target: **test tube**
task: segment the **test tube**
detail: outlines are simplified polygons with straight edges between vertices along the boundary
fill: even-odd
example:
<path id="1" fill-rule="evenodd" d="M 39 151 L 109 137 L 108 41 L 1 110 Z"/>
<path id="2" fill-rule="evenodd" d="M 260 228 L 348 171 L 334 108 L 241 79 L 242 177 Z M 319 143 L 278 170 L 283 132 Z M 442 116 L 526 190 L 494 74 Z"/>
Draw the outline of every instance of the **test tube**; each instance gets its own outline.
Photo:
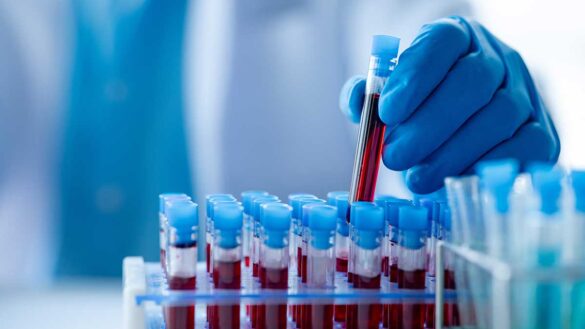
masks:
<path id="1" fill-rule="evenodd" d="M 455 264 L 454 255 L 447 253 L 444 258 L 444 288 L 448 290 L 456 290 L 455 272 L 454 269 Z M 462 323 L 459 314 L 459 309 L 456 303 L 450 302 L 445 302 L 443 309 L 443 319 L 445 327 L 458 326 Z M 442 235 L 445 241 L 451 241 L 451 216 L 450 209 L 443 206 L 441 219 L 442 225 Z"/>
<path id="2" fill-rule="evenodd" d="M 379 117 L 378 110 L 378 103 L 381 92 L 386 81 L 396 64 L 399 44 L 399 39 L 391 36 L 375 35 L 372 42 L 371 56 L 366 84 L 365 99 L 362 111 L 352 177 L 350 193 L 350 203 L 357 201 L 373 201 L 376 183 L 384 138 L 385 126 Z"/>
<path id="3" fill-rule="evenodd" d="M 356 236 L 354 223 L 351 220 L 348 225 L 349 229 L 349 238 L 350 242 L 349 247 L 349 253 L 348 266 L 347 279 L 348 283 L 352 284 L 353 282 L 355 271 L 354 269 L 355 265 L 355 254 L 356 246 L 355 242 Z M 353 212 L 359 207 L 372 207 L 376 205 L 373 202 L 357 201 L 350 204 L 349 208 L 350 218 L 353 218 Z"/>
<path id="4" fill-rule="evenodd" d="M 348 269 L 349 248 L 350 244 L 349 237 L 349 225 L 346 219 L 348 210 L 348 195 L 341 195 L 336 197 L 337 217 L 337 226 L 335 242 L 336 272 L 341 274 L 347 277 Z M 345 323 L 346 319 L 346 310 L 347 306 L 343 304 L 336 304 L 334 311 L 335 322 L 341 323 Z"/>
<path id="5" fill-rule="evenodd" d="M 172 290 L 194 290 L 196 285 L 197 245 L 198 223 L 198 205 L 188 200 L 182 200 L 168 203 L 166 206 L 166 214 L 168 218 L 169 224 L 168 275 L 168 287 Z M 167 328 L 172 329 L 194 328 L 195 324 L 195 305 L 190 306 L 167 306 L 165 309 L 165 320 Z"/>
<path id="6" fill-rule="evenodd" d="M 426 274 L 426 231 L 428 226 L 427 221 L 427 209 L 419 206 L 401 206 L 399 209 L 399 245 L 398 256 L 398 287 L 402 289 L 419 290 L 425 290 Z M 392 328 L 424 329 L 426 318 L 425 304 L 413 302 L 402 303 L 399 315 L 396 319 L 397 323 L 390 322 Z"/>
<path id="7" fill-rule="evenodd" d="M 242 202 L 244 207 L 243 221 L 242 244 L 242 248 L 245 266 L 246 268 L 250 268 L 250 258 L 253 233 L 252 227 L 253 225 L 251 213 L 252 203 L 253 199 L 256 197 L 269 195 L 269 193 L 265 191 L 257 190 L 249 190 L 241 193 Z"/>
<path id="8" fill-rule="evenodd" d="M 331 206 L 315 204 L 309 211 L 308 217 L 309 235 L 309 239 L 307 265 L 307 287 L 314 289 L 334 289 L 335 265 L 334 243 L 337 217 L 337 209 Z M 333 304 L 314 304 L 304 310 L 302 314 L 302 329 L 332 329 L 334 324 Z"/>
<path id="9" fill-rule="evenodd" d="M 231 203 L 225 204 L 219 203 L 214 206 L 214 211 L 213 274 L 215 288 L 220 289 L 239 290 L 241 287 L 241 271 L 242 261 L 241 232 L 243 221 L 243 210 L 242 206 L 236 203 Z M 210 329 L 223 329 L 240 328 L 240 307 L 238 303 L 234 305 L 211 305 L 207 307 L 212 310 L 208 314 L 212 316 L 208 319 Z"/>
<path id="10" fill-rule="evenodd" d="M 292 208 L 286 204 L 274 203 L 268 203 L 263 206 L 263 224 L 262 245 L 260 257 L 260 278 L 261 288 L 266 289 L 284 290 L 288 289 L 288 270 L 289 262 L 288 239 L 290 227 Z M 276 328 L 287 328 L 287 311 L 286 304 L 279 304 L 275 305 L 269 304 L 259 306 L 255 329 Z"/>
<path id="11" fill-rule="evenodd" d="M 585 170 L 573 170 L 571 173 L 571 181 L 575 200 L 571 234 L 573 236 L 570 247 L 576 254 L 573 255 L 573 265 L 582 266 L 585 262 L 585 248 L 583 240 L 583 232 L 585 232 Z M 585 283 L 582 279 L 580 282 L 576 282 L 572 289 L 571 300 L 570 305 L 572 305 L 571 314 L 571 320 L 572 328 L 585 328 L 585 312 L 582 312 L 581 305 L 585 305 Z"/>
<path id="12" fill-rule="evenodd" d="M 350 264 L 354 263 L 354 268 L 353 287 L 357 289 L 380 289 L 381 285 L 381 248 L 382 236 L 384 228 L 384 210 L 372 204 L 360 204 L 357 202 L 351 205 L 351 222 L 353 222 L 355 236 L 352 242 L 353 248 L 353 254 L 350 260 Z M 348 306 L 346 321 L 346 328 L 370 328 L 375 329 L 379 328 L 382 318 L 382 308 L 380 304 L 356 304 Z"/>
<path id="13" fill-rule="evenodd" d="M 382 262 L 381 267 L 382 275 L 387 277 L 389 269 L 388 266 L 389 258 L 389 254 L 386 252 L 389 250 L 388 243 L 389 245 L 388 236 L 388 228 L 386 224 L 384 227 L 384 231 L 382 243 Z M 386 209 L 385 205 L 388 201 L 397 199 L 393 197 L 388 195 L 376 195 L 374 199 L 374 204 L 384 209 Z"/>
<path id="14" fill-rule="evenodd" d="M 213 242 L 213 224 L 211 215 L 213 211 L 213 207 L 212 203 L 215 201 L 236 201 L 232 194 L 210 194 L 206 196 L 206 252 L 206 269 L 209 274 L 213 273 L 212 272 L 212 261 L 211 246 Z"/>
<path id="15" fill-rule="evenodd" d="M 297 254 L 297 248 L 301 248 L 302 236 L 302 228 L 301 221 L 299 216 L 301 204 L 301 199 L 318 199 L 315 195 L 303 193 L 297 193 L 288 195 L 289 204 L 292 208 L 291 230 L 291 234 L 289 238 L 290 250 L 290 261 L 291 267 L 293 272 L 297 272 L 300 278 L 300 269 L 298 266 L 296 254 Z"/>
<path id="16" fill-rule="evenodd" d="M 179 193 L 165 193 L 159 195 L 159 237 L 160 257 L 161 267 L 165 276 L 167 272 L 166 258 L 168 222 L 167 218 L 165 214 L 165 206 L 167 201 L 176 200 L 191 200 L 191 198 L 185 194 Z"/>
<path id="17" fill-rule="evenodd" d="M 277 202 L 281 201 L 277 196 L 273 195 L 268 195 L 259 197 L 253 199 L 252 204 L 252 211 L 253 227 L 254 235 L 252 241 L 252 252 L 251 256 L 252 260 L 252 276 L 258 278 L 259 276 L 259 260 L 260 256 L 261 236 L 262 227 L 261 224 L 261 205 L 265 203 Z"/>

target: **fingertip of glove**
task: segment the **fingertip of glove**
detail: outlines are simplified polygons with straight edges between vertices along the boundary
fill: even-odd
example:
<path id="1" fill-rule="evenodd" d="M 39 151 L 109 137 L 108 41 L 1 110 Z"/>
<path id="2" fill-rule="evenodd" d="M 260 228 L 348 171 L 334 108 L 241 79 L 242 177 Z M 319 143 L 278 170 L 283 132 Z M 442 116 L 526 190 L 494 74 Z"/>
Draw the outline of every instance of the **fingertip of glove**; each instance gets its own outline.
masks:
<path id="1" fill-rule="evenodd" d="M 365 78 L 362 76 L 354 76 L 345 82 L 341 90 L 339 100 L 339 108 L 349 120 L 355 123 L 359 122 L 361 111 L 361 107 L 363 102 L 365 89 Z"/>
<path id="2" fill-rule="evenodd" d="M 427 194 L 435 191 L 440 187 L 430 175 L 432 170 L 429 165 L 423 165 L 416 166 L 409 169 L 406 173 L 406 182 L 407 186 L 413 193 L 420 194 Z"/>

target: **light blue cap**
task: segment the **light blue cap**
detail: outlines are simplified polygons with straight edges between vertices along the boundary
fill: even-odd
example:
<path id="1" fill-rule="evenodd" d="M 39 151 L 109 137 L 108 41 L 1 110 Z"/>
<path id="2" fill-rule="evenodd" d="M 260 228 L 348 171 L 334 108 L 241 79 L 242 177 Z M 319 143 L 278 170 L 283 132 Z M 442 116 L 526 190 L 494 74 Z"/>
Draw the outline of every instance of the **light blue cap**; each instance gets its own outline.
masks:
<path id="1" fill-rule="evenodd" d="M 198 223 L 198 205 L 190 200 L 177 200 L 177 201 L 166 203 L 166 214 L 169 222 L 169 226 L 175 229 L 177 237 L 176 243 L 181 244 L 196 242 L 196 231 Z"/>
<path id="2" fill-rule="evenodd" d="M 260 221 L 261 210 L 261 206 L 263 203 L 274 202 L 279 202 L 280 200 L 277 196 L 273 195 L 265 195 L 267 196 L 262 196 L 254 198 L 252 202 L 251 214 L 255 221 Z"/>
<path id="3" fill-rule="evenodd" d="M 386 202 L 385 209 L 385 221 L 390 225 L 394 227 L 399 227 L 399 207 L 407 205 L 412 205 L 411 201 L 404 199 L 397 199 L 395 200 Z"/>
<path id="4" fill-rule="evenodd" d="M 286 247 L 285 242 L 290 227 L 292 208 L 288 205 L 280 203 L 273 203 L 264 204 L 263 209 L 263 217 L 265 238 L 266 238 L 264 243 L 269 247 L 274 248 L 282 248 Z"/>
<path id="5" fill-rule="evenodd" d="M 291 216 L 295 219 L 300 219 L 301 217 L 301 208 L 304 203 L 307 200 L 312 200 L 319 199 L 315 196 L 310 194 L 304 195 L 299 194 L 296 196 L 291 198 L 289 195 L 289 203 L 292 207 L 293 211 Z"/>
<path id="6" fill-rule="evenodd" d="M 428 222 L 428 209 L 421 206 L 403 206 L 399 208 L 399 224 L 400 232 L 402 235 L 402 239 L 400 239 L 401 245 L 410 249 L 418 249 L 424 246 L 424 239 L 426 239 L 426 233 Z"/>
<path id="7" fill-rule="evenodd" d="M 191 198 L 187 195 L 183 193 L 162 193 L 164 194 L 159 194 L 159 213 L 165 213 L 165 203 L 170 200 L 179 200 L 183 199 L 184 200 L 191 200 Z"/>
<path id="8" fill-rule="evenodd" d="M 336 198 L 339 196 L 348 196 L 349 194 L 349 192 L 345 191 L 333 191 L 327 193 L 327 201 L 328 205 L 332 206 L 336 206 Z"/>
<path id="9" fill-rule="evenodd" d="M 400 39 L 396 37 L 385 35 L 374 35 L 372 40 L 372 44 L 371 55 L 378 57 L 386 58 L 391 59 L 397 57 L 400 41 Z"/>
<path id="10" fill-rule="evenodd" d="M 212 207 L 212 203 L 215 201 L 236 201 L 236 199 L 233 195 L 229 194 L 210 194 L 206 196 L 206 216 L 210 218 L 212 217 L 211 215 L 213 211 Z"/>
<path id="11" fill-rule="evenodd" d="M 241 193 L 241 196 L 244 207 L 244 213 L 248 215 L 250 215 L 251 214 L 252 204 L 253 199 L 256 197 L 269 195 L 270 194 L 266 191 L 260 190 L 249 190 Z"/>
<path id="12" fill-rule="evenodd" d="M 393 196 L 389 195 L 377 194 L 374 198 L 374 202 L 377 206 L 382 207 L 384 208 L 385 206 L 386 202 L 396 200 L 397 198 Z"/>
<path id="13" fill-rule="evenodd" d="M 476 171 L 480 178 L 482 187 L 494 197 L 496 210 L 500 213 L 506 213 L 509 208 L 509 196 L 519 169 L 519 164 L 517 160 L 511 159 L 504 159 L 502 160 L 497 160 L 480 162 L 476 167 Z"/>
<path id="14" fill-rule="evenodd" d="M 208 216 L 211 221 L 214 221 L 215 217 L 214 213 L 217 205 L 221 205 L 232 204 L 241 205 L 241 203 L 235 200 L 214 199 L 209 202 L 209 206 L 210 212 L 209 210 Z"/>
<path id="15" fill-rule="evenodd" d="M 370 250 L 378 247 L 381 241 L 379 239 L 384 231 L 384 212 L 383 208 L 374 205 L 360 204 L 358 202 L 354 202 L 351 207 L 351 217 L 356 236 L 355 237 L 355 241 L 359 247 Z"/>
<path id="16" fill-rule="evenodd" d="M 232 203 L 218 203 L 214 205 L 214 226 L 215 230 L 219 231 L 218 239 L 219 247 L 226 249 L 236 248 L 239 245 L 238 240 L 243 223 L 243 207 L 239 204 L 234 202 Z"/>
<path id="17" fill-rule="evenodd" d="M 533 185 L 539 196 L 540 202 L 540 211 L 545 214 L 550 215 L 557 213 L 560 209 L 560 198 L 562 190 L 561 181 L 563 175 L 560 169 L 551 165 L 543 164 L 534 164 L 530 166 L 532 175 Z"/>
<path id="18" fill-rule="evenodd" d="M 324 250 L 333 247 L 333 236 L 336 228 L 337 216 L 337 210 L 335 207 L 327 205 L 315 204 L 311 209 L 309 213 L 308 223 L 311 234 L 311 245 L 317 249 Z"/>
<path id="19" fill-rule="evenodd" d="M 314 206 L 325 204 L 326 204 L 326 201 L 321 199 L 316 199 L 312 200 L 302 204 L 301 211 L 301 225 L 304 227 L 308 227 L 309 217 L 311 210 Z"/>
<path id="20" fill-rule="evenodd" d="M 345 237 L 349 236 L 349 226 L 347 221 L 349 204 L 348 195 L 340 195 L 335 198 L 337 211 L 337 231 L 340 235 Z"/>
<path id="21" fill-rule="evenodd" d="M 574 191 L 575 203 L 576 211 L 585 213 L 585 170 L 573 170 L 571 173 L 572 186 Z"/>
<path id="22" fill-rule="evenodd" d="M 354 220 L 355 215 L 354 214 L 357 208 L 364 207 L 375 207 L 375 205 L 373 202 L 361 201 L 354 201 L 354 202 L 350 204 L 350 223 L 351 225 L 355 225 Z"/>

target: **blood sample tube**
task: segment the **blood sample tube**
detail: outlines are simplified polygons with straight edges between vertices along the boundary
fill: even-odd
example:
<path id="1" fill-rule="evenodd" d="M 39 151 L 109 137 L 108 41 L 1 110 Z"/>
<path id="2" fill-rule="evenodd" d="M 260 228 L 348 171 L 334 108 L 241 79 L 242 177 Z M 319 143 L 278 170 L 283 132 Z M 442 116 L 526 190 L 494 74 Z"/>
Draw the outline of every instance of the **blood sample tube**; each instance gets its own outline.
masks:
<path id="1" fill-rule="evenodd" d="M 197 246 L 198 222 L 198 205 L 190 201 L 184 200 L 167 203 L 165 208 L 169 223 L 168 274 L 168 287 L 172 290 L 194 290 L 196 285 Z M 194 328 L 195 324 L 195 305 L 189 306 L 169 306 L 165 307 L 165 316 L 166 328 L 175 329 Z"/>
<path id="2" fill-rule="evenodd" d="M 350 203 L 357 201 L 373 201 L 384 137 L 385 127 L 378 114 L 378 103 L 380 94 L 387 79 L 397 63 L 399 39 L 391 36 L 377 35 L 373 38 L 369 68 L 367 80 L 364 105 L 362 111 L 352 177 L 350 193 Z"/>
<path id="3" fill-rule="evenodd" d="M 215 201 L 236 201 L 232 194 L 210 194 L 206 196 L 206 238 L 205 236 L 206 244 L 206 269 L 209 274 L 213 273 L 212 272 L 212 262 L 211 247 L 213 239 L 212 235 L 213 233 L 213 227 L 212 216 L 213 208 L 212 203 Z"/>
<path id="4" fill-rule="evenodd" d="M 250 268 L 250 259 L 251 249 L 253 234 L 252 228 L 253 224 L 251 214 L 252 202 L 255 197 L 265 196 L 270 194 L 268 192 L 259 190 L 249 190 L 241 193 L 242 202 L 244 207 L 243 221 L 242 242 L 242 249 L 245 266 L 246 268 Z"/>
<path id="5" fill-rule="evenodd" d="M 300 244 L 302 240 L 302 228 L 301 221 L 299 216 L 301 204 L 301 199 L 318 199 L 315 195 L 303 193 L 297 193 L 288 195 L 289 204 L 292 208 L 291 230 L 291 235 L 289 239 L 290 248 L 291 254 L 290 260 L 291 268 L 293 272 L 298 272 L 300 278 L 300 268 L 298 268 L 297 259 L 297 248 L 300 248 Z"/>
<path id="6" fill-rule="evenodd" d="M 443 307 L 444 313 L 443 317 L 444 321 L 444 326 L 460 326 L 461 321 L 457 304 L 453 302 L 446 302 Z M 444 289 L 454 290 L 456 289 L 454 268 L 454 261 L 453 256 L 447 253 L 445 256 L 444 277 Z M 445 205 L 442 209 L 441 217 L 442 227 L 442 237 L 447 241 L 451 241 L 451 216 L 449 208 Z"/>
<path id="7" fill-rule="evenodd" d="M 384 225 L 384 231 L 382 245 L 382 264 L 381 269 L 383 276 L 388 277 L 389 273 L 389 255 L 388 251 L 389 251 L 388 225 Z M 396 198 L 388 195 L 376 195 L 374 199 L 374 203 L 378 206 L 383 208 L 385 212 L 386 210 L 385 204 L 389 201 L 397 200 Z"/>
<path id="8" fill-rule="evenodd" d="M 355 228 L 354 222 L 350 221 L 348 227 L 349 225 L 349 238 L 350 242 L 349 247 L 349 253 L 348 270 L 347 279 L 348 283 L 352 284 L 355 272 L 354 267 L 356 263 L 351 260 L 355 260 L 355 241 L 356 237 Z M 349 208 L 350 215 L 348 216 L 353 219 L 353 212 L 359 207 L 372 207 L 376 205 L 373 202 L 357 201 L 351 204 Z"/>
<path id="9" fill-rule="evenodd" d="M 260 238 L 262 228 L 260 220 L 261 211 L 261 207 L 262 203 L 277 202 L 281 200 L 275 195 L 267 195 L 259 197 L 253 199 L 252 204 L 253 231 L 254 231 L 252 251 L 251 257 L 252 259 L 252 266 L 253 270 L 252 273 L 253 277 L 259 277 L 259 265 L 260 247 L 261 243 Z"/>
<path id="10" fill-rule="evenodd" d="M 357 289 L 380 289 L 381 285 L 381 248 L 382 236 L 384 228 L 384 209 L 370 204 L 361 205 L 357 202 L 351 205 L 351 221 L 353 222 L 354 238 L 352 242 L 353 248 L 353 254 L 349 264 L 354 264 L 353 269 L 354 273 L 353 282 L 353 287 Z M 382 318 L 382 308 L 380 304 L 359 304 L 348 306 L 346 321 L 346 328 L 379 328 Z"/>
<path id="11" fill-rule="evenodd" d="M 242 261 L 241 232 L 243 221 L 243 210 L 242 206 L 236 203 L 226 204 L 219 203 L 214 206 L 214 210 L 213 273 L 213 279 L 216 289 L 224 289 L 237 290 L 241 288 L 241 273 Z M 240 328 L 240 307 L 238 303 L 234 305 L 207 305 L 212 310 L 208 314 L 212 316 L 208 319 L 210 329 L 223 329 Z"/>
<path id="12" fill-rule="evenodd" d="M 312 206 L 309 212 L 309 237 L 307 267 L 307 287 L 313 289 L 330 289 L 334 288 L 335 269 L 335 252 L 334 254 L 336 224 L 337 218 L 337 208 L 327 205 L 317 205 Z M 332 329 L 334 325 L 334 310 L 332 304 L 313 304 L 302 311 L 302 329 Z"/>
<path id="13" fill-rule="evenodd" d="M 166 262 L 167 237 L 168 233 L 168 222 L 167 218 L 165 214 L 165 205 L 167 201 L 176 200 L 191 200 L 191 198 L 185 194 L 177 193 L 165 193 L 159 195 L 159 235 L 160 257 L 161 267 L 164 274 L 166 275 L 167 271 Z"/>
<path id="14" fill-rule="evenodd" d="M 350 243 L 349 238 L 349 225 L 346 220 L 348 208 L 348 195 L 336 196 L 337 218 L 337 226 L 335 242 L 336 272 L 341 274 L 347 277 L 348 267 L 349 247 Z M 346 304 L 336 304 L 334 312 L 335 318 L 335 322 L 341 323 L 345 323 L 346 315 Z"/>
<path id="15" fill-rule="evenodd" d="M 426 251 L 427 209 L 419 206 L 401 206 L 399 209 L 399 234 L 398 267 L 398 287 L 402 289 L 419 290 L 424 290 L 426 281 Z M 395 328 L 424 329 L 426 316 L 425 311 L 425 304 L 417 303 L 402 303 L 396 325 L 391 327 Z"/>
<path id="16" fill-rule="evenodd" d="M 266 289 L 284 290 L 288 289 L 288 270 L 289 262 L 288 239 L 291 217 L 292 208 L 286 204 L 272 203 L 268 203 L 263 206 L 263 225 L 262 244 L 260 258 L 260 278 L 261 288 Z M 258 306 L 258 311 L 255 329 L 287 328 L 287 308 L 286 304 L 268 304 Z"/>

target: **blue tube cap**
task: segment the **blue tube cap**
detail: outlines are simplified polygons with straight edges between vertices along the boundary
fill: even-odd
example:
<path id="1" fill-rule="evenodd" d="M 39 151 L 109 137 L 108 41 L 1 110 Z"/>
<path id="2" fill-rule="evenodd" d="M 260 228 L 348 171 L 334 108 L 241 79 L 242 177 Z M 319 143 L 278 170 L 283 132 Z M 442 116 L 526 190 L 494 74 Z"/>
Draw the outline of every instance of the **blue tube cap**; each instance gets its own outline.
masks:
<path id="1" fill-rule="evenodd" d="M 348 199 L 348 195 L 342 195 L 336 197 L 336 204 L 338 221 L 337 232 L 342 236 L 347 237 L 349 234 L 349 226 L 347 221 L 347 217 L 349 204 Z"/>
<path id="2" fill-rule="evenodd" d="M 412 205 L 411 201 L 403 199 L 399 199 L 395 200 L 386 202 L 385 209 L 385 220 L 388 225 L 395 227 L 399 227 L 399 207 L 407 205 Z"/>
<path id="3" fill-rule="evenodd" d="M 532 176 L 533 184 L 540 198 L 540 211 L 547 215 L 552 215 L 556 213 L 560 210 L 560 198 L 562 190 L 561 181 L 563 175 L 560 169 L 551 165 L 532 165 Z"/>
<path id="4" fill-rule="evenodd" d="M 316 196 L 312 195 L 302 195 L 298 194 L 300 195 L 291 198 L 289 195 L 289 203 L 293 210 L 292 213 L 292 218 L 296 219 L 300 219 L 301 217 L 301 209 L 302 205 L 307 201 L 305 200 L 314 200 L 318 199 Z"/>
<path id="5" fill-rule="evenodd" d="M 496 210 L 500 213 L 504 213 L 508 212 L 509 206 L 509 196 L 513 186 L 514 182 L 519 170 L 519 164 L 517 160 L 511 159 L 506 159 L 502 160 L 485 161 L 476 165 L 476 171 L 480 178 L 482 187 L 494 197 Z"/>
<path id="6" fill-rule="evenodd" d="M 578 212 L 585 213 L 585 170 L 573 170 L 571 173 L 571 177 L 572 185 L 574 193 L 575 201 L 575 207 Z"/>
<path id="7" fill-rule="evenodd" d="M 263 196 L 255 198 L 252 203 L 252 211 L 251 215 L 255 221 L 261 221 L 261 205 L 265 203 L 268 203 L 279 202 L 280 200 L 277 196 L 273 195 L 266 195 L 268 196 Z"/>
<path id="8" fill-rule="evenodd" d="M 428 222 L 428 209 L 421 206 L 403 206 L 399 208 L 399 225 L 400 233 L 403 239 L 398 239 L 403 247 L 410 249 L 418 249 L 422 247 L 426 238 L 426 233 Z"/>
<path id="9" fill-rule="evenodd" d="M 252 202 L 255 197 L 270 195 L 267 191 L 259 190 L 249 190 L 241 193 L 241 196 L 244 207 L 244 213 L 248 215 L 250 215 L 251 214 Z"/>
<path id="10" fill-rule="evenodd" d="M 169 226 L 176 230 L 176 243 L 180 244 L 184 244 L 196 242 L 196 231 L 198 223 L 198 205 L 190 200 L 177 200 L 179 201 L 169 202 L 166 205 L 166 214 L 169 222 Z"/>
<path id="11" fill-rule="evenodd" d="M 164 214 L 165 212 L 165 204 L 167 201 L 174 200 L 191 200 L 191 198 L 187 195 L 183 193 L 162 193 L 164 194 L 159 194 L 159 212 Z"/>
<path id="12" fill-rule="evenodd" d="M 399 199 L 395 197 L 390 195 L 385 195 L 379 194 L 374 196 L 374 202 L 377 206 L 382 207 L 384 208 L 387 202 L 396 200 Z"/>
<path id="13" fill-rule="evenodd" d="M 315 204 L 311 209 L 309 213 L 308 225 L 311 233 L 311 244 L 315 249 L 325 250 L 333 247 L 333 235 L 336 229 L 337 215 L 337 211 L 335 207 L 327 205 Z"/>
<path id="14" fill-rule="evenodd" d="M 301 225 L 304 227 L 308 227 L 309 223 L 309 217 L 311 210 L 314 206 L 326 204 L 326 201 L 321 199 L 312 199 L 314 200 L 309 200 L 301 205 Z"/>
<path id="15" fill-rule="evenodd" d="M 280 203 L 268 203 L 262 206 L 263 210 L 263 215 L 265 238 L 265 243 L 268 247 L 277 249 L 286 247 L 285 241 L 287 237 L 290 226 L 292 208 L 288 205 Z"/>
<path id="16" fill-rule="evenodd" d="M 400 39 L 396 37 L 385 35 L 374 35 L 372 40 L 372 44 L 371 55 L 379 57 L 391 59 L 397 57 L 400 41 Z"/>
<path id="17" fill-rule="evenodd" d="M 332 206 L 336 206 L 336 198 L 339 196 L 348 196 L 350 192 L 346 191 L 333 191 L 327 193 L 327 201 L 328 205 Z"/>
<path id="18" fill-rule="evenodd" d="M 359 204 L 358 202 L 354 202 L 351 207 L 351 216 L 356 236 L 356 242 L 359 247 L 370 250 L 377 248 L 380 244 L 380 238 L 384 230 L 384 209 L 371 204 Z"/>
<path id="19" fill-rule="evenodd" d="M 214 226 L 215 230 L 219 231 L 218 239 L 219 247 L 226 249 L 236 248 L 239 245 L 238 238 L 240 234 L 243 223 L 243 207 L 237 203 L 219 203 L 214 206 Z"/>
<path id="20" fill-rule="evenodd" d="M 206 216 L 210 218 L 212 217 L 211 215 L 213 211 L 212 207 L 212 203 L 216 201 L 236 201 L 236 199 L 233 195 L 229 194 L 211 194 L 206 196 Z"/>

